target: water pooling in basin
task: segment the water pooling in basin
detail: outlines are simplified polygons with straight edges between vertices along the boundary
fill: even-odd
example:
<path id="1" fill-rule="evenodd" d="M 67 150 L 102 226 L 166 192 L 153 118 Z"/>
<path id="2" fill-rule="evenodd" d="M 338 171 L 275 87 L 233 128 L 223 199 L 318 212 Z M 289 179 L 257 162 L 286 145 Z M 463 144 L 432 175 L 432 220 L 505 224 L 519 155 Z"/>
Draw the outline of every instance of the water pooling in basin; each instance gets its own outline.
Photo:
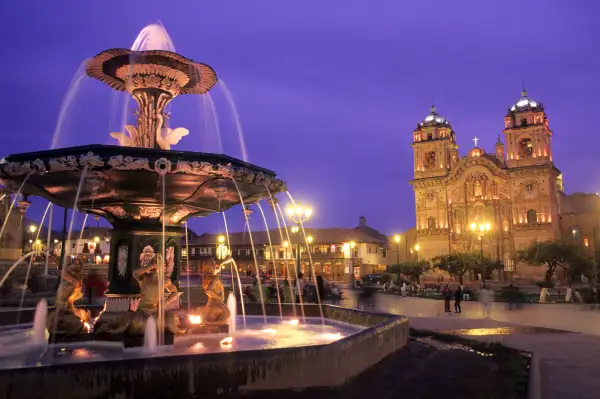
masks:
<path id="1" fill-rule="evenodd" d="M 327 320 L 323 325 L 320 318 L 306 318 L 306 322 L 300 323 L 298 319 L 290 318 L 268 317 L 265 324 L 263 316 L 247 316 L 247 328 L 240 328 L 232 335 L 219 334 L 197 335 L 186 335 L 176 338 L 174 344 L 161 347 L 156 351 L 152 352 L 142 348 L 124 349 L 121 343 L 103 342 L 81 342 L 66 344 L 53 344 L 46 347 L 32 346 L 26 351 L 0 359 L 0 369 L 7 369 L 25 367 L 37 367 L 69 363 L 144 358 L 159 356 L 170 356 L 256 350 L 261 350 L 329 344 L 362 330 L 363 327 Z M 0 343 L 4 336 L 8 332 L 0 332 Z M 27 334 L 28 330 L 24 327 L 21 334 Z"/>

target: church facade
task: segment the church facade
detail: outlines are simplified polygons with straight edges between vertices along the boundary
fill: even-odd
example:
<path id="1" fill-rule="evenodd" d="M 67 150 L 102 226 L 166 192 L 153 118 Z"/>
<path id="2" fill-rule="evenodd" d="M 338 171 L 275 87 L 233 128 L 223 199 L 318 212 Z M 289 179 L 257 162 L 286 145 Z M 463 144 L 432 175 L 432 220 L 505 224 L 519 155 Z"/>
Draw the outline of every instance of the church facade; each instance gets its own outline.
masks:
<path id="1" fill-rule="evenodd" d="M 593 223 L 581 230 L 585 217 L 574 204 L 586 203 L 587 208 L 600 210 L 598 197 L 594 193 L 586 201 L 570 199 L 564 192 L 561 171 L 553 164 L 552 133 L 543 105 L 533 100 L 524 90 L 519 100 L 510 107 L 504 119 L 504 128 L 498 139 L 493 152 L 487 152 L 477 146 L 477 137 L 474 146 L 466 156 L 459 156 L 456 134 L 447 120 L 432 107 L 429 115 L 413 130 L 414 178 L 411 182 L 415 192 L 417 237 L 420 258 L 427 259 L 457 251 L 481 251 L 491 258 L 504 261 L 506 270 L 511 270 L 516 252 L 532 242 L 562 238 L 575 239 L 589 248 L 596 241 L 591 239 L 598 234 L 598 223 Z M 569 215 L 563 222 L 562 207 L 569 208 Z M 593 218 L 600 220 L 599 214 L 592 210 Z"/>

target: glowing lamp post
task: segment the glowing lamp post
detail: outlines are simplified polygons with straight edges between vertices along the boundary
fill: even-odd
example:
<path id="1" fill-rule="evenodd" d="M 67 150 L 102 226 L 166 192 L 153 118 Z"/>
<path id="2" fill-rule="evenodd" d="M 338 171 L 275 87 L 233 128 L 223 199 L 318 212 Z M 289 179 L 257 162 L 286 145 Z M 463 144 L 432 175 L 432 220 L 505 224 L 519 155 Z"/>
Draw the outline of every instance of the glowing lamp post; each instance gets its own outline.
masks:
<path id="1" fill-rule="evenodd" d="M 226 244 L 225 245 L 226 237 L 222 235 L 219 235 L 217 238 L 216 254 L 216 258 L 220 260 L 224 259 L 227 257 L 228 253 L 228 248 Z"/>
<path id="2" fill-rule="evenodd" d="M 414 249 L 414 251 L 416 255 L 416 260 L 418 263 L 419 259 L 419 250 L 421 249 L 419 244 L 415 244 Z"/>
<path id="3" fill-rule="evenodd" d="M 470 226 L 471 231 L 475 233 L 477 235 L 478 239 L 480 242 L 480 254 L 483 259 L 483 236 L 491 230 L 491 224 L 489 223 L 472 223 Z"/>
<path id="4" fill-rule="evenodd" d="M 303 223 L 309 220 L 312 215 L 312 209 L 308 207 L 297 204 L 289 206 L 286 210 L 286 213 L 290 221 L 296 225 L 292 227 L 292 233 L 298 234 L 302 227 Z M 296 255 L 296 271 L 298 276 L 301 272 L 300 261 L 300 254 L 301 246 L 300 239 L 297 240 Z"/>
<path id="5" fill-rule="evenodd" d="M 401 240 L 401 236 L 397 234 L 394 236 L 394 240 L 396 244 L 397 260 L 396 264 L 398 264 L 400 263 L 399 258 L 399 243 Z"/>

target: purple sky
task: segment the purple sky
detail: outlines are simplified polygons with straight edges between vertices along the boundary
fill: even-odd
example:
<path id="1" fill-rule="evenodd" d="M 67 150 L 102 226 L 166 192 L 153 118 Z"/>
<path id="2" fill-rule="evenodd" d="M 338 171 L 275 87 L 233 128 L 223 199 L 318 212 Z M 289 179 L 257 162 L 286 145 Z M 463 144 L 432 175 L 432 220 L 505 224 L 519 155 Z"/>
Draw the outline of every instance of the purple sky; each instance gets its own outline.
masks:
<path id="1" fill-rule="evenodd" d="M 296 198 L 315 207 L 311 227 L 355 226 L 359 215 L 365 215 L 369 224 L 387 234 L 414 226 L 414 198 L 408 181 L 412 176 L 412 129 L 427 114 L 433 98 L 440 113 L 449 119 L 465 155 L 475 135 L 481 138 L 480 145 L 490 151 L 503 126 L 503 117 L 508 107 L 518 99 L 523 81 L 532 98 L 545 104 L 553 133 L 554 160 L 564 174 L 566 191 L 600 191 L 600 180 L 594 172 L 600 168 L 597 114 L 600 107 L 600 25 L 597 21 L 600 5 L 597 1 L 522 0 L 484 1 L 479 0 L 406 2 L 395 0 L 211 1 L 187 1 L 185 6 L 155 1 L 21 1 L 3 5 L 0 15 L 4 55 L 0 64 L 0 108 L 4 120 L 2 154 L 49 149 L 62 101 L 80 62 L 107 48 L 130 47 L 139 30 L 160 19 L 170 33 L 177 51 L 190 58 L 211 64 L 232 91 L 243 127 L 250 161 L 278 172 Z M 109 142 L 108 132 L 115 129 L 115 117 L 111 118 L 111 89 L 89 78 L 81 83 L 60 136 L 59 146 Z M 206 134 L 200 100 L 180 97 L 173 102 L 173 126 L 185 126 L 192 131 L 179 145 L 180 149 L 214 151 L 214 138 Z M 221 93 L 214 93 L 226 154 L 242 157 L 231 113 Z M 209 217 L 191 224 L 197 232 L 221 229 L 221 217 Z M 240 209 L 231 211 L 234 226 L 240 228 Z M 40 201 L 31 212 L 36 215 L 44 205 Z M 253 226 L 262 228 L 257 211 Z"/>

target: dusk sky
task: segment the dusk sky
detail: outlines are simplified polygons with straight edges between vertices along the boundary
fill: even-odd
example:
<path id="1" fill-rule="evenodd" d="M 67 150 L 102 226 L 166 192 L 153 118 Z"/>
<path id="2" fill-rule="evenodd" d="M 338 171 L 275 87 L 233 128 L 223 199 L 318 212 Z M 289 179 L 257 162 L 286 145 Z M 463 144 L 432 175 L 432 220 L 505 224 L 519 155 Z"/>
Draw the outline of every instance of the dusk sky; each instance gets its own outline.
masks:
<path id="1" fill-rule="evenodd" d="M 409 182 L 413 173 L 412 130 L 426 116 L 433 99 L 439 113 L 447 117 L 456 133 L 462 156 L 473 146 L 472 137 L 479 136 L 481 148 L 492 150 L 508 107 L 518 100 L 523 83 L 532 98 L 544 104 L 553 134 L 554 161 L 564 175 L 566 192 L 600 192 L 600 132 L 597 121 L 600 105 L 600 2 L 554 0 L 356 1 L 352 0 L 156 1 L 23 1 L 3 3 L 0 13 L 0 28 L 4 38 L 0 77 L 0 107 L 3 123 L 1 154 L 50 149 L 63 99 L 82 61 L 108 48 L 130 47 L 143 26 L 161 20 L 172 38 L 177 53 L 212 66 L 233 93 L 246 142 L 249 161 L 277 172 L 297 200 L 311 204 L 315 211 L 309 227 L 354 227 L 360 214 L 367 217 L 368 224 L 388 235 L 414 226 L 414 196 Z M 111 88 L 86 77 L 79 85 L 58 136 L 59 147 L 95 143 L 111 143 L 109 132 L 119 130 L 121 108 L 114 106 Z M 216 136 L 200 99 L 183 95 L 173 100 L 171 126 L 191 129 L 176 149 L 217 152 Z M 225 153 L 242 159 L 234 118 L 220 86 L 213 91 Z M 190 222 L 196 232 L 222 230 L 222 218 L 214 216 Z M 241 210 L 238 206 L 230 211 L 235 230 L 240 229 Z M 37 201 L 30 215 L 40 215 L 44 202 Z M 256 211 L 253 228 L 264 228 Z"/>

